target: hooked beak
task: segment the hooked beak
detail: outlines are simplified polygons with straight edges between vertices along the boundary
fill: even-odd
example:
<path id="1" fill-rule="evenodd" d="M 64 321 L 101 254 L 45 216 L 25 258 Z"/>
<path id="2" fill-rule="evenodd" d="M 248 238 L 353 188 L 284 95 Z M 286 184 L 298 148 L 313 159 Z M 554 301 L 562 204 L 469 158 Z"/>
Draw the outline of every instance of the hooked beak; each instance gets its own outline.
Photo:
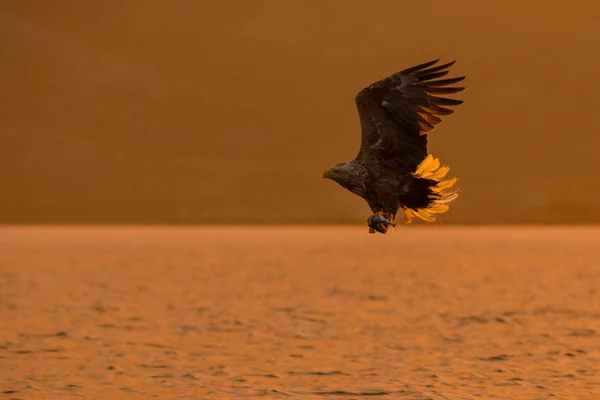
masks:
<path id="1" fill-rule="evenodd" d="M 330 178 L 332 174 L 330 170 L 328 170 L 323 173 L 323 179 L 325 179 Z"/>

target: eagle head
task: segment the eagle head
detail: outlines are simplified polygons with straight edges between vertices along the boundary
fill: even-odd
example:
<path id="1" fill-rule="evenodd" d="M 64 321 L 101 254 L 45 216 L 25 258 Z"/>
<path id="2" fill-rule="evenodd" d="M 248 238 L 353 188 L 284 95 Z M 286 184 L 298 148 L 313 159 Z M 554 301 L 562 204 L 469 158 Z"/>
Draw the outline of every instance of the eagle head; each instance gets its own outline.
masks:
<path id="1" fill-rule="evenodd" d="M 365 192 L 364 181 L 365 175 L 364 171 L 353 162 L 349 162 L 345 163 L 339 163 L 323 173 L 323 179 L 331 179 L 343 187 L 360 196 L 364 196 Z"/>
<path id="2" fill-rule="evenodd" d="M 327 170 L 323 173 L 323 178 L 325 179 L 329 179 L 340 182 L 339 181 L 339 180 L 343 179 L 349 175 L 349 171 L 347 171 L 347 163 L 340 163 Z"/>

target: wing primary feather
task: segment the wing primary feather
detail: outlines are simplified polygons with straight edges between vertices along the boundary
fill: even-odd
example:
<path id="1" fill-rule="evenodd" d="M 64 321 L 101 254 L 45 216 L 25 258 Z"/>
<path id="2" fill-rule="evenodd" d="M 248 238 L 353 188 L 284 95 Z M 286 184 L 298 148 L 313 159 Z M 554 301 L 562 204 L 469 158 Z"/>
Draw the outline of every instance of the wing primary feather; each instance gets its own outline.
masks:
<path id="1" fill-rule="evenodd" d="M 434 128 L 434 126 L 425 121 L 418 120 L 420 121 L 417 122 L 419 125 L 421 133 L 419 134 L 423 134 L 424 131 L 426 133 L 430 131 Z"/>
<path id="2" fill-rule="evenodd" d="M 450 115 L 454 113 L 454 110 L 449 109 L 432 104 L 430 104 L 426 106 L 429 111 L 433 114 L 438 115 Z"/>
<path id="3" fill-rule="evenodd" d="M 421 114 L 425 113 L 431 115 L 444 115 L 432 109 L 435 106 L 429 105 L 424 105 L 422 106 L 416 106 L 415 108 L 417 113 Z M 450 111 L 450 114 L 454 112 L 451 110 L 447 110 Z M 441 122 L 441 117 L 440 120 Z"/>
<path id="4" fill-rule="evenodd" d="M 445 86 L 463 81 L 465 78 L 465 76 L 461 76 L 463 77 L 452 78 L 441 80 L 425 82 L 421 82 L 415 84 L 417 85 L 422 86 Z"/>
<path id="5" fill-rule="evenodd" d="M 427 112 L 417 112 L 417 114 L 431 125 L 435 125 L 441 123 L 442 120 L 440 118 L 433 115 Z"/>
<path id="6" fill-rule="evenodd" d="M 442 77 L 448 74 L 450 72 L 448 71 L 443 71 L 439 72 L 435 72 L 430 74 L 420 76 L 418 79 L 421 82 L 430 81 L 434 79 Z"/>
<path id="7" fill-rule="evenodd" d="M 463 103 L 465 101 L 461 100 L 444 98 L 431 96 L 430 100 L 433 104 L 450 105 L 459 105 Z"/>
<path id="8" fill-rule="evenodd" d="M 460 92 L 464 90 L 466 88 L 462 87 L 439 87 L 441 88 L 435 87 L 431 87 L 433 88 L 425 88 L 426 92 L 430 94 L 452 94 Z"/>
<path id="9" fill-rule="evenodd" d="M 431 61 L 420 64 L 406 69 L 399 72 L 399 73 L 393 75 L 395 75 L 410 74 L 433 65 L 440 61 L 437 59 L 432 61 Z"/>
<path id="10" fill-rule="evenodd" d="M 453 61 L 439 66 L 427 69 L 413 74 L 415 76 L 419 77 L 422 75 L 424 75 L 436 72 L 447 69 L 452 66 L 457 62 Z"/>

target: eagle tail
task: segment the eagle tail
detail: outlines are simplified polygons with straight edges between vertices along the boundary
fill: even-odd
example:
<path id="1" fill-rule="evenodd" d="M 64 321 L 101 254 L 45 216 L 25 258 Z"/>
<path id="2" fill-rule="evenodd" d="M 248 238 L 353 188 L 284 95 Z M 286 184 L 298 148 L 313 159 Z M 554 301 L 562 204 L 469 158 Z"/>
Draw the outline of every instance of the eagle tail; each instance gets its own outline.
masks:
<path id="1" fill-rule="evenodd" d="M 427 222 L 434 222 L 437 215 L 448 211 L 450 203 L 458 197 L 458 189 L 453 188 L 458 179 L 457 177 L 443 180 L 449 171 L 449 167 L 440 165 L 440 161 L 429 154 L 418 166 L 411 176 L 411 193 L 401 198 L 402 208 L 405 218 L 405 223 L 411 223 L 413 218 L 417 217 Z"/>

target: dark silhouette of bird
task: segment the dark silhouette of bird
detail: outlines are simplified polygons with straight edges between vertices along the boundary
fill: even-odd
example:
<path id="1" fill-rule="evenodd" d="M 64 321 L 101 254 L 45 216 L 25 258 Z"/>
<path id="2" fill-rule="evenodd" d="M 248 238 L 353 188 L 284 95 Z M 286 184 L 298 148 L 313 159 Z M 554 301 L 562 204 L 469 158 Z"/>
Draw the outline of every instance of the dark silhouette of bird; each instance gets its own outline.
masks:
<path id="1" fill-rule="evenodd" d="M 458 191 L 454 186 L 458 178 L 444 179 L 449 171 L 448 166 L 441 166 L 439 161 L 427 152 L 427 135 L 442 121 L 441 117 L 455 112 L 447 107 L 462 104 L 461 100 L 447 98 L 442 96 L 459 92 L 466 88 L 451 86 L 461 81 L 466 77 L 438 79 L 444 77 L 455 62 L 434 66 L 440 60 L 435 60 L 400 71 L 372 84 L 358 92 L 355 99 L 361 127 L 361 141 L 359 153 L 352 161 L 336 165 L 323 173 L 323 178 L 329 178 L 348 190 L 365 199 L 372 212 L 367 221 L 370 233 L 386 233 L 389 226 L 396 227 L 395 218 L 399 209 L 403 211 L 405 223 L 410 223 L 415 216 L 427 222 L 434 222 L 437 214 L 446 212 L 449 208 L 449 203 L 458 197 Z"/>

